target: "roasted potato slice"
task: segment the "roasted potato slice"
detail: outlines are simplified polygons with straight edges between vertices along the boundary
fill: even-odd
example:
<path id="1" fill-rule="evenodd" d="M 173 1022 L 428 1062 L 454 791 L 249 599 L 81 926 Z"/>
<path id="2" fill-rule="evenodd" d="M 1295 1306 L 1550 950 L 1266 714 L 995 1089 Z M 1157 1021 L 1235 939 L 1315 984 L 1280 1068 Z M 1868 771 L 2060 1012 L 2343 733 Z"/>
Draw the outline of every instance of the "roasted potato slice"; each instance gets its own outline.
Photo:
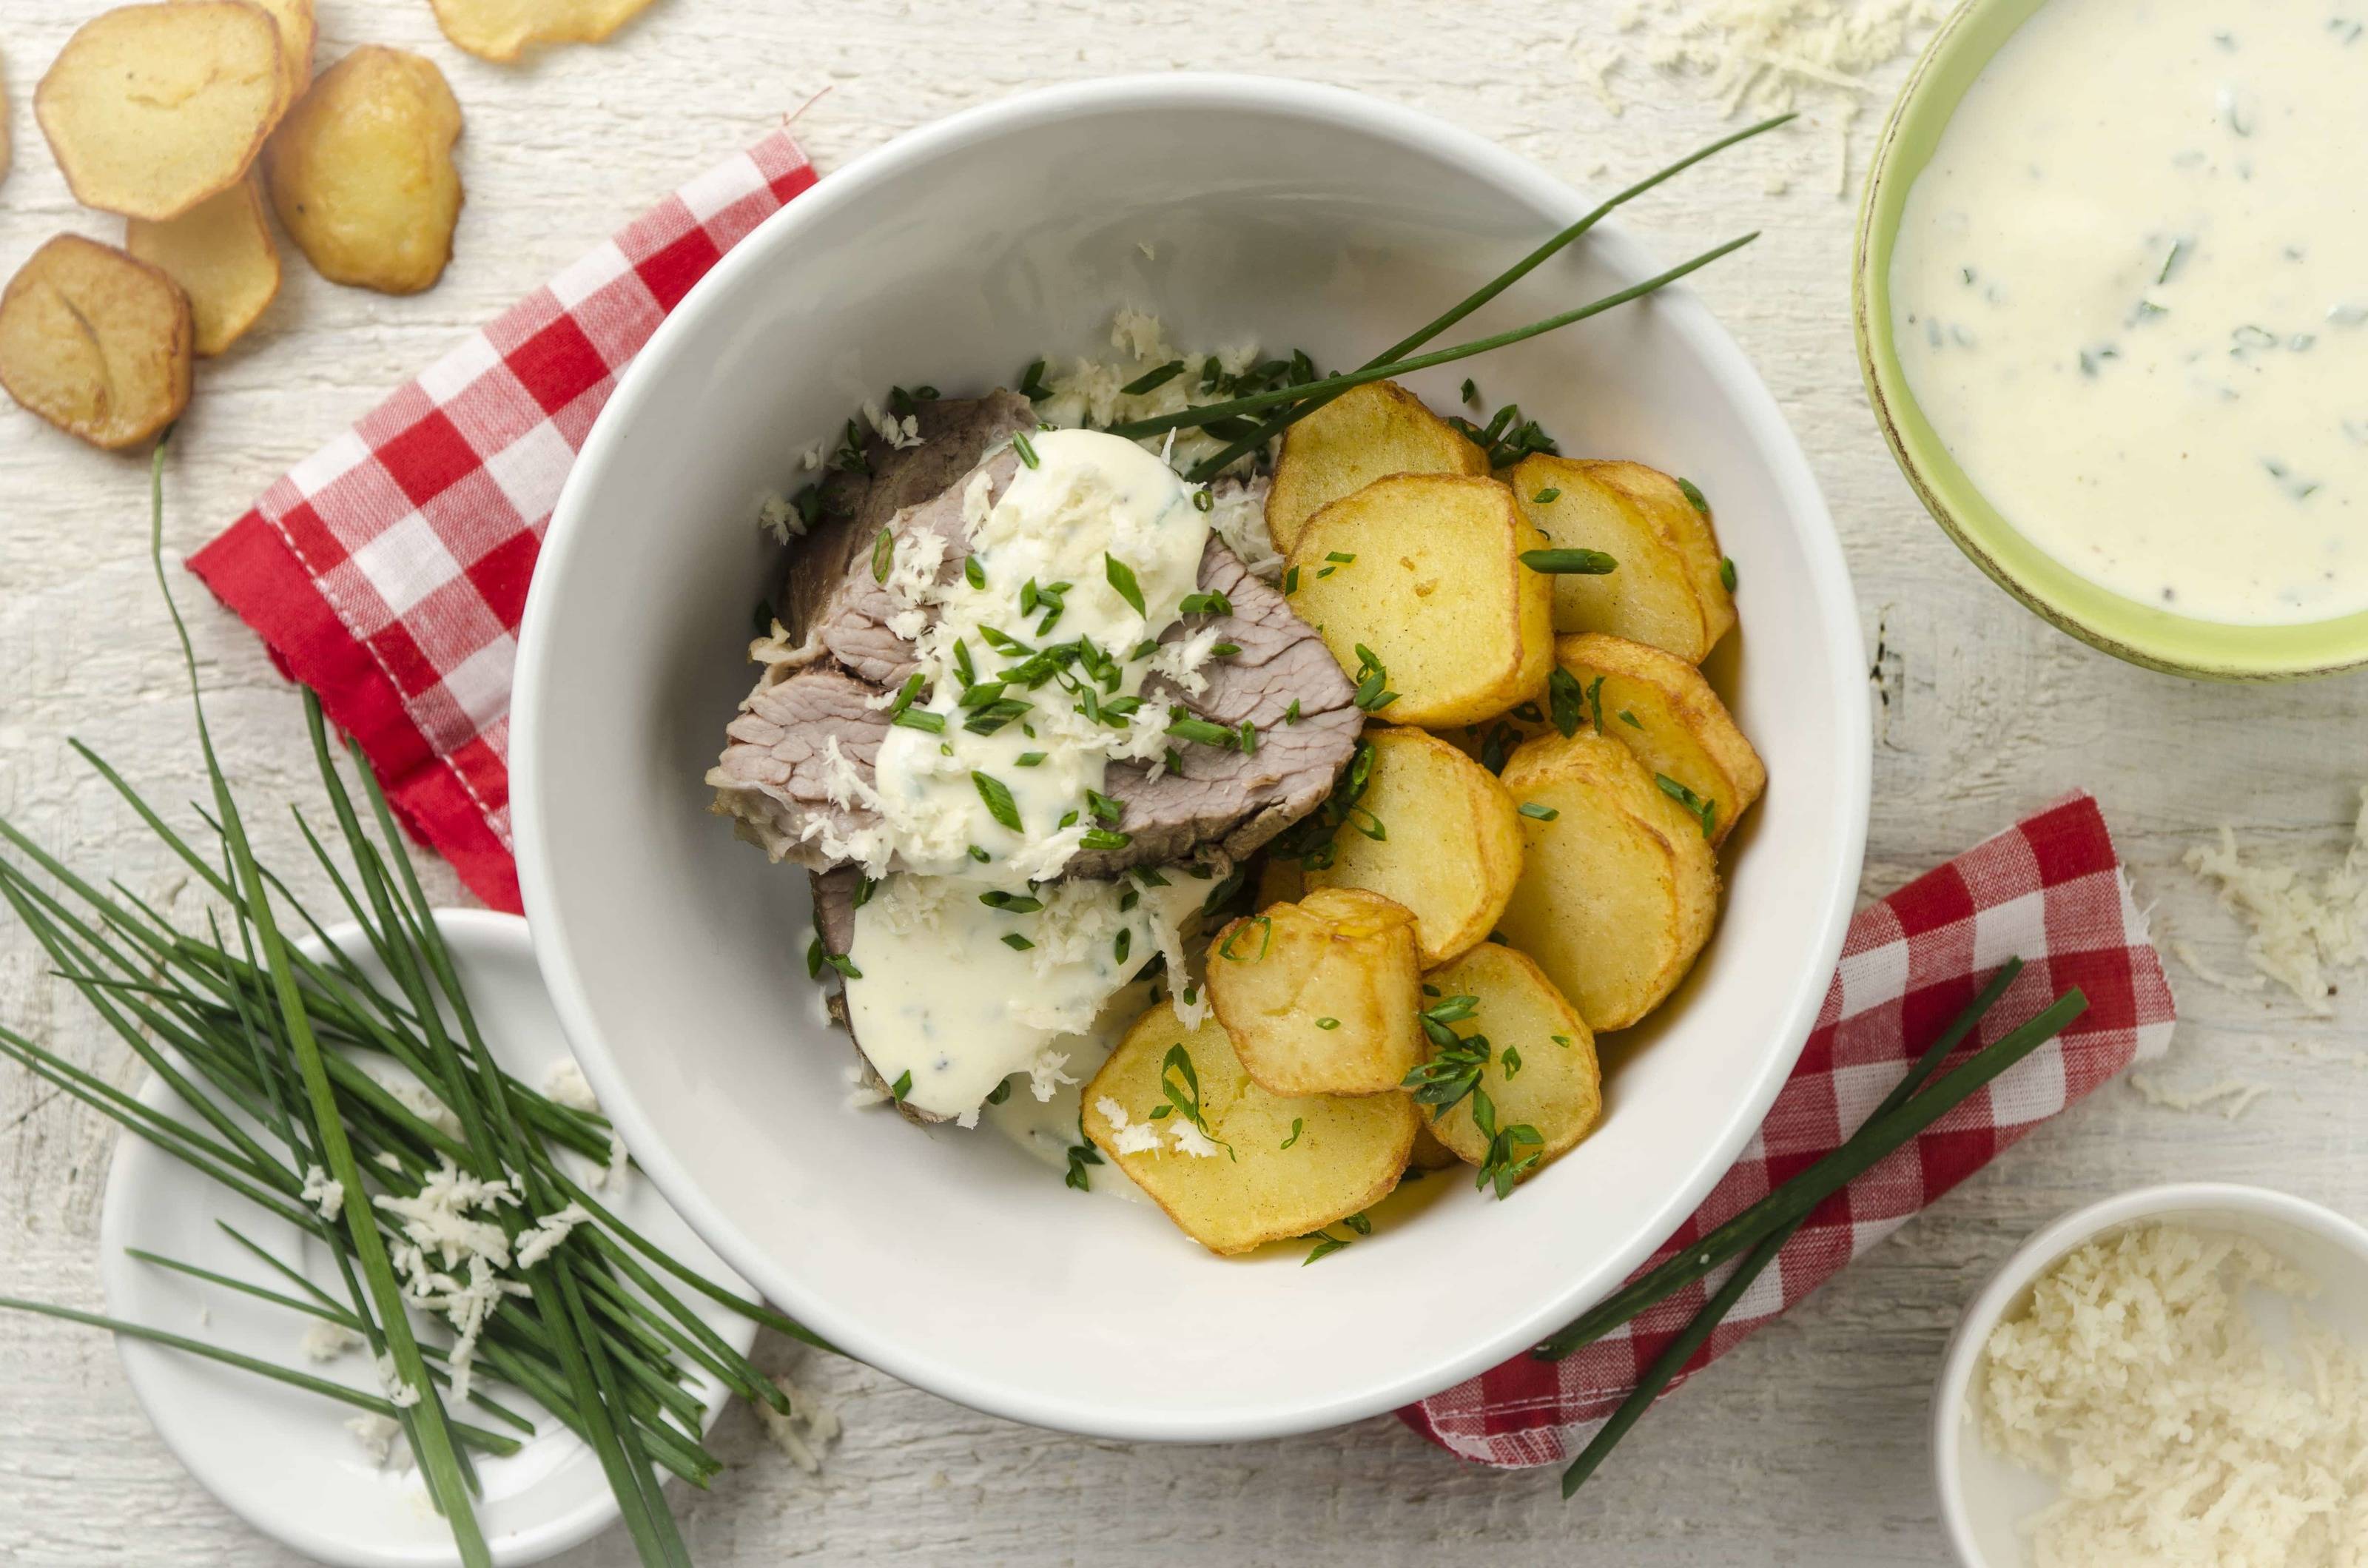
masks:
<path id="1" fill-rule="evenodd" d="M 1627 1027 L 1644 1017 L 1677 986 L 1703 946 L 1715 922 L 1719 888 L 1714 854 L 1696 818 L 1663 792 L 1632 751 L 1588 727 L 1568 737 L 1549 733 L 1524 743 L 1507 765 L 1503 783 L 1523 808 L 1524 870 L 1497 926 L 1512 945 L 1530 955 L 1598 1033 Z"/>
<path id="2" fill-rule="evenodd" d="M 1288 551 L 1314 514 L 1379 478 L 1396 473 L 1437 473 L 1480 477 L 1489 473 L 1484 450 L 1395 382 L 1379 381 L 1352 389 L 1286 429 L 1264 510 L 1269 531 L 1278 551 Z"/>
<path id="3" fill-rule="evenodd" d="M 36 88 L 36 117 L 77 200 L 99 210 L 156 221 L 174 218 L 240 180 L 289 104 L 278 27 L 268 11 L 245 0 L 197 0 L 193 3 L 126 6 L 101 13 L 73 34 Z"/>
<path id="4" fill-rule="evenodd" d="M 530 45 L 578 42 L 598 44 L 647 7 L 653 0 L 431 0 L 438 26 L 450 41 L 466 51 L 495 62 L 513 62 Z"/>
<path id="5" fill-rule="evenodd" d="M 1506 1152 L 1516 1162 L 1536 1155 L 1531 1175 L 1579 1142 L 1599 1119 L 1601 1107 L 1600 1078 L 1591 1029 L 1534 961 L 1518 950 L 1497 943 L 1485 943 L 1424 978 L 1429 1006 L 1464 994 L 1476 999 L 1469 1017 L 1446 1026 L 1463 1040 L 1485 1036 L 1488 1053 L 1477 1078 L 1497 1131 L 1524 1124 L 1537 1132 L 1540 1142 L 1508 1141 Z M 1469 1165 L 1487 1163 L 1492 1139 L 1475 1119 L 1475 1098 L 1467 1096 L 1440 1114 L 1433 1106 L 1417 1103 L 1429 1131 L 1440 1143 Z M 1438 1055 L 1439 1046 L 1426 1040 L 1426 1060 Z"/>
<path id="6" fill-rule="evenodd" d="M 268 163 L 272 203 L 284 228 L 318 271 L 330 280 L 394 294 L 416 293 L 436 282 L 449 260 L 463 193 L 450 151 L 461 130 L 461 111 L 439 69 L 424 56 L 368 44 L 352 51 L 317 78 L 273 140 Z"/>
<path id="7" fill-rule="evenodd" d="M 1509 481 L 1522 515 L 1556 547 L 1592 549 L 1612 556 L 1616 568 L 1603 575 L 1557 574 L 1553 579 L 1553 622 L 1557 632 L 1603 631 L 1664 649 L 1691 663 L 1699 663 L 1716 641 L 1684 557 L 1664 533 L 1656 519 L 1625 491 L 1593 472 L 1586 462 L 1534 453 L 1512 469 Z"/>
<path id="8" fill-rule="evenodd" d="M 125 248 L 136 257 L 165 271 L 187 294 L 192 314 L 195 353 L 201 358 L 219 354 L 250 327 L 276 296 L 281 281 L 280 261 L 268 227 L 257 182 L 252 176 L 178 217 L 160 223 L 136 218 L 127 221 Z"/>
<path id="9" fill-rule="evenodd" d="M 1348 888 L 1318 888 L 1298 902 L 1277 903 L 1227 924 L 1211 943 L 1206 971 L 1209 997 L 1242 1065 L 1253 1081 L 1273 1094 L 1359 1096 L 1395 1091 L 1419 1059 L 1418 970 L 1413 916 L 1404 907 L 1381 895 Z"/>
<path id="10" fill-rule="evenodd" d="M 1412 911 L 1424 966 L 1436 966 L 1474 947 L 1494 929 L 1521 873 L 1521 833 L 1514 799 L 1501 782 L 1452 745 L 1429 733 L 1410 729 L 1376 729 L 1364 738 L 1374 756 L 1365 788 L 1332 844 L 1328 864 L 1304 871 L 1310 888 L 1358 888 L 1382 895 Z"/>
<path id="11" fill-rule="evenodd" d="M 1393 1190 L 1405 1170 L 1418 1119 L 1411 1100 L 1402 1093 L 1344 1097 L 1275 1096 L 1256 1084 L 1243 1069 L 1224 1028 L 1212 1017 L 1188 1032 L 1164 1003 L 1144 1013 L 1082 1092 L 1082 1127 L 1088 1139 L 1191 1237 L 1220 1256 L 1245 1253 L 1270 1241 L 1302 1236 L 1368 1208 Z M 1199 1108 L 1197 1123 L 1177 1102 Z"/>
<path id="12" fill-rule="evenodd" d="M 101 448 L 119 449 L 143 442 L 180 415 L 189 397 L 192 348 L 191 308 L 182 291 L 165 272 L 116 249 L 73 234 L 61 234 L 36 250 L 0 294 L 0 382 L 21 405 L 50 423 Z"/>
<path id="13" fill-rule="evenodd" d="M 1557 661 L 1589 695 L 1589 717 L 1600 709 L 1603 733 L 1625 744 L 1657 779 L 1666 778 L 1692 794 L 1714 846 L 1723 842 L 1740 815 L 1759 797 L 1767 779 L 1763 764 L 1698 668 L 1660 650 L 1603 634 L 1587 633 L 1557 639 Z"/>
<path id="14" fill-rule="evenodd" d="M 304 92 L 312 80 L 312 60 L 317 39 L 317 22 L 313 0 L 248 0 L 270 16 L 279 28 L 279 55 L 280 73 L 284 80 L 286 103 L 291 106 Z M 179 4 L 203 3 L 203 0 L 174 0 Z"/>
<path id="15" fill-rule="evenodd" d="M 1341 665 L 1360 683 L 1378 675 L 1368 706 L 1379 718 L 1400 725 L 1445 726 L 1484 719 L 1538 694 L 1551 665 L 1551 582 L 1518 559 L 1545 541 L 1521 517 L 1506 487 L 1492 479 L 1441 475 L 1396 475 L 1379 480 L 1316 513 L 1287 553 L 1286 591 L 1296 612 L 1316 629 Z"/>
<path id="16" fill-rule="evenodd" d="M 1703 613 L 1707 646 L 1714 646 L 1737 621 L 1726 579 L 1726 565 L 1718 543 L 1710 506 L 1698 489 L 1650 466 L 1624 460 L 1585 460 L 1585 465 L 1593 475 L 1625 494 L 1652 518 L 1663 538 L 1679 552 Z"/>

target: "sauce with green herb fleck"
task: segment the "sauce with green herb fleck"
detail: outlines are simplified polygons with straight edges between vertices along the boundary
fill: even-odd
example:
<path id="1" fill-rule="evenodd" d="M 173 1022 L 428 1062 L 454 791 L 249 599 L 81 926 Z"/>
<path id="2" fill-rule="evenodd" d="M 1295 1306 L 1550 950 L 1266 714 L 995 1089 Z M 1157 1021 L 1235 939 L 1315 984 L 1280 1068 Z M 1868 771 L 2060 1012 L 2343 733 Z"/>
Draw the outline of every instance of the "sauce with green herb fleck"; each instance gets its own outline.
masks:
<path id="1" fill-rule="evenodd" d="M 2198 619 L 2240 624 L 2299 624 L 2368 609 L 2368 0 L 2051 0 L 2009 38 L 1965 95 L 1905 205 L 1891 275 L 1896 342 L 1916 400 L 1967 476 L 2020 532 L 2072 570 L 2118 594 Z"/>

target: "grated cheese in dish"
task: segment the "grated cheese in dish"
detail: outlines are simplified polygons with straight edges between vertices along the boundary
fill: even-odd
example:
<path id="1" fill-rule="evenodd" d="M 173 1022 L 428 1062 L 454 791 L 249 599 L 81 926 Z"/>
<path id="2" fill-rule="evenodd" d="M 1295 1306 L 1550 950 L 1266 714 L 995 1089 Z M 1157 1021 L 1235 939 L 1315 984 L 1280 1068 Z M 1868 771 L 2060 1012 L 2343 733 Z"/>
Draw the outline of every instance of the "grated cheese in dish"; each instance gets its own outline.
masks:
<path id="1" fill-rule="evenodd" d="M 2299 1271 L 2248 1238 L 2154 1224 L 2087 1244 L 2065 1257 L 2037 1280 L 2028 1307 L 1993 1330 L 1976 1384 L 1983 1435 L 1993 1449 L 2058 1483 L 2059 1500 L 2021 1523 L 2036 1568 L 2149 1568 L 2169 1563 L 2226 1568 L 2350 1568 L 2368 1556 L 2368 1369 L 2354 1348 L 2314 1323 L 2294 1304 L 2316 1290 Z M 2283 1356 L 2267 1343 L 2240 1297 L 2249 1290 L 2284 1300 L 2293 1324 L 2292 1350 Z"/>

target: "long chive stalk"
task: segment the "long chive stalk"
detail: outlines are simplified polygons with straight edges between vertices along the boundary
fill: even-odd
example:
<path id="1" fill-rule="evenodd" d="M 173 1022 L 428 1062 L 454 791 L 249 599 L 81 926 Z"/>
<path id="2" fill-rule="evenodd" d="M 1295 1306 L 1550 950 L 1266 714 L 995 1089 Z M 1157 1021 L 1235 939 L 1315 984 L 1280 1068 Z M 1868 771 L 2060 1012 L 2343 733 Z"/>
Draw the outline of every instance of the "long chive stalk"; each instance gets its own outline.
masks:
<path id="1" fill-rule="evenodd" d="M 1871 1119 L 1850 1140 L 1682 1253 L 1624 1289 L 1538 1346 L 1532 1354 L 1539 1359 L 1560 1359 L 1754 1246 L 1777 1230 L 1804 1219 L 1828 1196 L 1872 1167 L 2071 1023 L 2087 1009 L 2085 994 L 2075 986 L 2031 1020 L 1987 1046 L 1926 1089 Z"/>
<path id="2" fill-rule="evenodd" d="M 1408 355 L 1496 299 L 1508 289 L 1591 230 L 1614 210 L 1720 152 L 1795 119 L 1797 113 L 1786 113 L 1762 120 L 1713 142 L 1627 187 L 1552 237 L 1440 316 L 1364 362 L 1359 369 L 1370 369 Z M 1290 424 L 1332 400 L 1330 395 L 1304 402 L 1287 415 L 1269 415 L 1256 430 L 1193 466 L 1186 477 L 1196 483 L 1206 482 L 1246 455 L 1258 450 Z"/>
<path id="3" fill-rule="evenodd" d="M 1597 1471 L 1611 1450 L 1681 1372 L 1804 1222 L 1805 1218 L 1781 1225 L 1759 1242 L 1645 1372 L 1634 1388 L 1562 1474 L 1562 1494 L 1567 1499 Z M 1969 1006 L 1922 1054 L 1869 1119 L 1870 1122 L 1899 1108 L 1921 1087 L 2010 987 L 2024 966 L 2019 956 L 2001 966 Z"/>
<path id="4" fill-rule="evenodd" d="M 1704 252 L 1661 273 L 1574 309 L 1523 326 L 1459 345 L 1297 385 L 1110 426 L 1108 433 L 1137 439 L 1176 429 L 1195 427 L 1284 405 L 1292 405 L 1292 418 L 1312 410 L 1311 400 L 1334 396 L 1356 387 L 1466 358 L 1526 340 L 1591 317 L 1653 292 L 1757 240 L 1758 230 Z"/>
<path id="5" fill-rule="evenodd" d="M 204 1342 L 122 1320 L 51 1303 L 0 1296 L 0 1310 L 19 1311 L 107 1330 L 119 1335 L 154 1343 L 246 1371 L 364 1411 L 391 1418 L 400 1418 L 405 1411 L 387 1399 Z M 449 1428 L 457 1437 L 484 1451 L 498 1455 L 515 1454 L 522 1447 L 517 1439 L 464 1423 L 451 1422 Z"/>

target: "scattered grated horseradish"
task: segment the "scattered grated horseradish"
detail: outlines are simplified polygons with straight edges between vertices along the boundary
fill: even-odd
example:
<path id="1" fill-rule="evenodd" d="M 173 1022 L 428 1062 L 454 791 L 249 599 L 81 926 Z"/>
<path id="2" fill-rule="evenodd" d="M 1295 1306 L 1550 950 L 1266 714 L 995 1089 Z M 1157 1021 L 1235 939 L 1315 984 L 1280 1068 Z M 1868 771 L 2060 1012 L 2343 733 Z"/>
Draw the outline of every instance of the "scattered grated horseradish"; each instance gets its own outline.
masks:
<path id="1" fill-rule="evenodd" d="M 371 1412 L 347 1421 L 345 1425 L 374 1465 L 383 1468 L 395 1451 L 395 1439 L 403 1434 L 401 1425 L 392 1418 Z M 407 1446 L 401 1450 L 407 1460 L 409 1453 Z"/>
<path id="2" fill-rule="evenodd" d="M 2240 1118 L 2254 1101 L 2273 1090 L 2267 1085 L 2225 1077 L 2207 1086 L 2194 1089 L 2158 1083 L 2151 1074 L 2135 1070 L 2126 1076 L 2130 1087 L 2150 1105 L 2183 1113 L 2215 1110 L 2229 1121 Z"/>
<path id="3" fill-rule="evenodd" d="M 1993 1449 L 2058 1483 L 2062 1496 L 2021 1524 L 2037 1568 L 2147 1568 L 2169 1563 L 2214 1564 L 2214 1568 L 2338 1568 L 2357 1563 L 2368 1528 L 2368 1370 L 2356 1349 L 2313 1322 L 2296 1304 L 2317 1288 L 2297 1270 L 2251 1240 L 2156 1224 L 2079 1247 L 2038 1279 L 2028 1307 L 1994 1329 L 1974 1390 L 1984 1437 Z M 2239 1297 L 2248 1290 L 2282 1299 L 2294 1330 L 2286 1355 L 2270 1348 Z"/>
<path id="4" fill-rule="evenodd" d="M 787 1397 L 791 1407 L 786 1415 L 762 1401 L 751 1402 L 773 1444 L 798 1468 L 809 1475 L 821 1473 L 824 1453 L 841 1434 L 843 1426 L 836 1411 L 785 1373 L 771 1380 L 775 1387 Z"/>
<path id="5" fill-rule="evenodd" d="M 2250 927 L 2244 952 L 2256 970 L 2283 985 L 2316 1012 L 2329 1014 L 2328 971 L 2350 969 L 2368 959 L 2368 787 L 2363 787 L 2352 839 L 2340 864 L 2314 882 L 2291 862 L 2248 863 L 2241 855 L 2232 829 L 2223 824 L 2217 847 L 2191 847 L 2184 861 L 2192 870 L 2216 885 L 2221 904 L 2239 916 Z M 2181 961 L 2203 973 L 2183 952 Z"/>
<path id="6" fill-rule="evenodd" d="M 328 1362 L 361 1346 L 365 1342 L 359 1334 L 341 1324 L 319 1320 L 308 1328 L 301 1342 L 301 1347 L 307 1359 L 316 1362 Z"/>
<path id="7" fill-rule="evenodd" d="M 1245 374 L 1259 362 L 1256 344 L 1188 355 L 1173 348 L 1158 316 L 1124 308 L 1113 319 L 1110 343 L 1126 358 L 1116 361 L 1075 360 L 1071 371 L 1050 380 L 1050 395 L 1037 403 L 1039 417 L 1059 427 L 1099 426 L 1174 413 L 1229 395 L 1222 381 Z M 1270 582 L 1279 580 L 1284 564 L 1264 524 L 1267 476 L 1244 474 L 1238 466 L 1210 484 L 1210 527 L 1251 572 Z M 1140 443 L 1180 472 L 1223 450 L 1225 445 L 1195 428 L 1144 438 Z M 1140 393 L 1125 393 L 1121 389 L 1170 363 L 1181 363 L 1183 371 Z M 1278 443 L 1269 442 L 1265 456 L 1270 459 Z"/>
<path id="8" fill-rule="evenodd" d="M 1614 82 L 1638 62 L 1660 78 L 1685 81 L 1731 117 L 1745 111 L 1765 114 L 1801 110 L 1832 128 L 1837 144 L 1836 194 L 1847 194 L 1850 187 L 1849 134 L 1874 87 L 1867 77 L 1909 52 L 1951 7 L 1941 0 L 1634 0 L 1619 17 L 1617 40 L 1573 33 L 1567 50 L 1593 91 L 1614 115 L 1626 108 Z"/>
<path id="9" fill-rule="evenodd" d="M 579 1066 L 572 1058 L 554 1062 L 545 1074 L 541 1087 L 545 1096 L 560 1106 L 592 1114 L 600 1114 L 600 1104 Z"/>

